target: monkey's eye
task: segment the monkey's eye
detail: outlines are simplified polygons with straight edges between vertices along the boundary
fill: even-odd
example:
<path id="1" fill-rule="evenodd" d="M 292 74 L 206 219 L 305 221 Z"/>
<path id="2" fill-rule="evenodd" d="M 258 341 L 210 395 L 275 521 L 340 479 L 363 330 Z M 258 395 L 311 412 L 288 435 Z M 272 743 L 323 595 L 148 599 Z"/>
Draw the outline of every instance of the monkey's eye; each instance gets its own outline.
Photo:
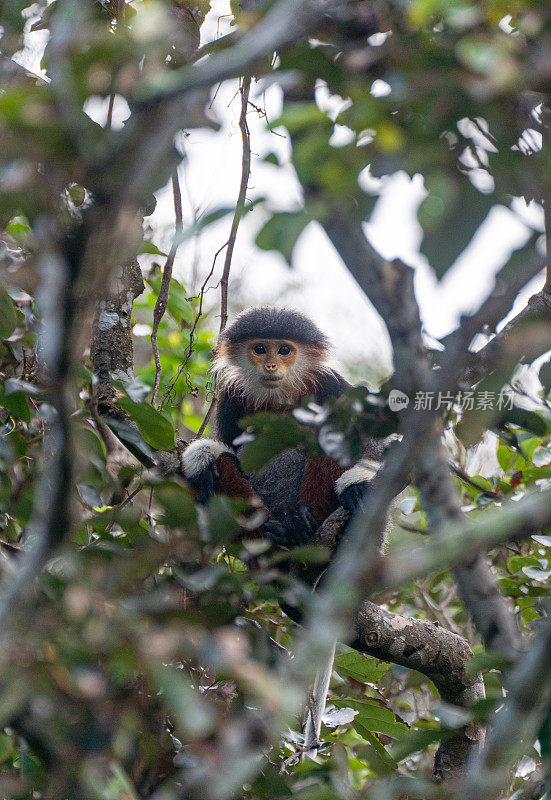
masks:
<path id="1" fill-rule="evenodd" d="M 278 354 L 284 356 L 289 355 L 291 351 L 291 349 L 289 345 L 284 344 L 282 345 L 281 345 L 278 351 Z"/>
<path id="2" fill-rule="evenodd" d="M 264 345 L 260 344 L 256 344 L 253 348 L 254 353 L 258 355 L 264 354 L 266 353 L 266 349 Z"/>

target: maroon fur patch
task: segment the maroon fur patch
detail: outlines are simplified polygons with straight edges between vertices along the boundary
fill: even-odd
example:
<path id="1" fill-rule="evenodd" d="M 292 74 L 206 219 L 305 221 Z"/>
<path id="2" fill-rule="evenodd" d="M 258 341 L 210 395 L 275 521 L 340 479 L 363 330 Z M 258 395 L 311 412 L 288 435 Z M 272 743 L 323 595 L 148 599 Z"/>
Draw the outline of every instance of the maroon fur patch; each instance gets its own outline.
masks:
<path id="1" fill-rule="evenodd" d="M 215 482 L 215 492 L 228 495 L 229 497 L 251 499 L 254 493 L 248 480 L 241 472 L 235 463 L 234 459 L 227 453 L 222 453 L 216 460 L 216 464 L 218 476 Z"/>
<path id="2" fill-rule="evenodd" d="M 215 491 L 226 495 L 232 498 L 242 498 L 251 501 L 251 505 L 249 509 L 245 510 L 244 514 L 247 518 L 259 511 L 263 512 L 264 519 L 270 518 L 270 514 L 259 497 L 255 495 L 250 483 L 237 466 L 233 458 L 228 453 L 222 453 L 216 460 L 216 464 L 218 476 L 215 482 Z M 245 536 L 255 538 L 261 536 L 261 527 L 245 532 Z"/>
<path id="3" fill-rule="evenodd" d="M 324 521 L 339 505 L 334 483 L 346 470 L 327 456 L 317 458 L 307 458 L 305 466 L 301 494 L 301 502 L 309 507 L 311 513 L 318 524 Z"/>

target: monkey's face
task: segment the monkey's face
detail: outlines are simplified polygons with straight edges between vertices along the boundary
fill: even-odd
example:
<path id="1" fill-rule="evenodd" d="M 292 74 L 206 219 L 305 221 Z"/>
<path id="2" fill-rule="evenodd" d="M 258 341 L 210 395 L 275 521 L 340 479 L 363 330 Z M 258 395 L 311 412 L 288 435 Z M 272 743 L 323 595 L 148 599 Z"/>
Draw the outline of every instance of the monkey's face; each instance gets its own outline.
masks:
<path id="1" fill-rule="evenodd" d="M 233 342 L 221 341 L 218 345 L 212 371 L 218 376 L 219 386 L 233 394 L 246 398 L 247 404 L 256 409 L 266 408 L 276 409 L 299 403 L 304 396 L 313 393 L 316 382 L 320 374 L 331 369 L 328 360 L 328 352 L 326 348 L 309 345 L 289 339 L 252 337 L 243 341 Z"/>
<path id="2" fill-rule="evenodd" d="M 254 367 L 262 385 L 269 389 L 276 389 L 284 383 L 297 359 L 298 355 L 298 347 L 293 341 L 281 339 L 251 339 L 246 342 L 246 352 L 248 360 Z"/>

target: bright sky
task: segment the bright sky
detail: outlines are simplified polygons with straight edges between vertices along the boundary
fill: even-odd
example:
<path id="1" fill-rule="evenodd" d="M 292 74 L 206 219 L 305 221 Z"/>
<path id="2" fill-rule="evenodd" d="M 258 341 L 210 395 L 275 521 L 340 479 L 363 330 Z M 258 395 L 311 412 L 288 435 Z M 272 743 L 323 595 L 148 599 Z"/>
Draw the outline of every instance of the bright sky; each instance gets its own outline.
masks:
<path id="1" fill-rule="evenodd" d="M 337 357 L 349 367 L 356 361 L 369 364 L 369 376 L 362 372 L 364 380 L 390 373 L 390 350 L 384 327 L 370 304 L 342 264 L 320 227 L 312 222 L 301 235 L 294 252 L 292 271 L 280 255 L 257 250 L 253 240 L 268 214 L 258 207 L 241 222 L 232 264 L 230 294 L 233 310 L 259 303 L 273 303 L 297 308 L 310 314 L 331 337 L 335 345 Z M 516 213 L 502 206 L 494 209 L 470 245 L 440 283 L 419 251 L 421 232 L 415 213 L 424 195 L 423 177 L 400 173 L 387 179 L 367 229 L 371 243 L 387 258 L 399 257 L 415 267 L 415 285 L 424 325 L 430 335 L 440 338 L 455 327 L 462 312 L 476 308 L 492 288 L 494 275 L 513 249 L 523 244 L 530 233 L 526 223 L 543 230 L 543 215 L 540 207 L 527 208 L 520 202 L 515 205 Z M 185 220 L 192 223 L 194 215 L 235 205 L 240 181 L 242 144 L 238 124 L 240 101 L 235 81 L 219 86 L 212 103 L 212 113 L 221 126 L 220 130 L 194 129 L 178 143 L 186 156 L 180 168 Z M 248 116 L 253 155 L 248 199 L 266 197 L 270 209 L 287 210 L 300 205 L 300 188 L 290 162 L 290 145 L 283 129 L 271 134 L 266 129 L 265 120 L 252 109 Z M 232 217 L 227 217 L 203 231 L 199 239 L 184 241 L 177 254 L 174 273 L 190 291 L 195 291 L 211 268 L 215 252 L 227 239 Z M 157 209 L 147 221 L 156 244 L 165 252 L 169 247 L 175 225 L 171 185 L 159 191 Z M 229 31 L 229 0 L 216 0 L 202 30 L 204 42 Z M 281 109 L 281 93 L 276 85 L 266 88 L 256 84 L 251 90 L 251 101 L 266 111 L 268 120 L 276 119 Z M 43 34 L 28 34 L 28 49 L 19 60 L 37 71 L 37 55 L 43 45 Z M 86 112 L 100 123 L 105 122 L 107 102 L 91 100 L 87 105 Z M 321 89 L 318 98 L 323 107 L 334 110 L 340 101 Z M 517 309 L 544 283 L 541 275 L 517 301 Z M 115 105 L 114 122 L 120 125 L 129 112 L 123 100 Z M 283 168 L 265 164 L 259 159 L 275 151 Z M 223 265 L 223 252 L 217 262 L 212 284 L 217 285 Z M 212 290 L 207 296 L 214 304 L 219 294 Z"/>

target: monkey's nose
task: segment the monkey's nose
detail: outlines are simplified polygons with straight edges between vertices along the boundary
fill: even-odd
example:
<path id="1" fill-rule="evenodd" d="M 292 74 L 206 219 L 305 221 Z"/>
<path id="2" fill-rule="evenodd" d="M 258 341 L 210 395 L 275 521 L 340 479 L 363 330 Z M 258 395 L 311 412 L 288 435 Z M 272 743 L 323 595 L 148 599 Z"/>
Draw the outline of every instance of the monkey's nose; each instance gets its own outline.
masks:
<path id="1" fill-rule="evenodd" d="M 265 365 L 265 369 L 268 371 L 275 371 L 277 368 L 277 364 L 275 363 L 266 363 Z"/>

